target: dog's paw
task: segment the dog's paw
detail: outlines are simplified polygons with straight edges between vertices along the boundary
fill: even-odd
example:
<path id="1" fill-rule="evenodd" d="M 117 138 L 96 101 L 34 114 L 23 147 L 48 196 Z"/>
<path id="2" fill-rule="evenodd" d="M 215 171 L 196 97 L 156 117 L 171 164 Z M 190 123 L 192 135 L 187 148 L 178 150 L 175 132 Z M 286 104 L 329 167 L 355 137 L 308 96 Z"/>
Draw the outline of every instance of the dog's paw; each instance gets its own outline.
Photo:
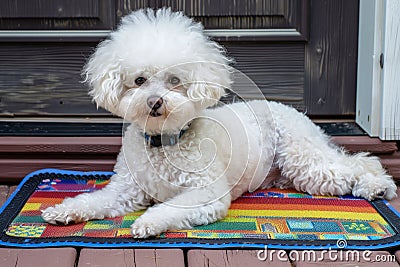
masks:
<path id="1" fill-rule="evenodd" d="M 364 175 L 353 188 L 352 193 L 355 197 L 356 196 L 362 197 L 369 200 L 380 199 L 386 199 L 390 200 L 396 198 L 397 196 L 396 192 L 397 188 L 394 182 L 390 176 L 386 175 L 378 176 L 378 177 L 371 175 Z"/>
<path id="2" fill-rule="evenodd" d="M 49 207 L 42 211 L 42 218 L 47 222 L 51 224 L 64 225 L 66 225 L 76 223 L 82 221 L 82 218 L 76 211 L 69 209 L 62 205 L 57 205 L 54 207 Z"/>
<path id="3" fill-rule="evenodd" d="M 151 222 L 147 222 L 143 220 L 137 219 L 131 226 L 131 233 L 134 238 L 146 238 L 160 234 L 165 231 L 165 230 L 155 223 Z"/>
<path id="4" fill-rule="evenodd" d="M 388 191 L 388 189 L 379 185 L 371 186 L 371 185 L 365 188 L 357 187 L 353 188 L 352 194 L 355 196 L 364 198 L 370 201 L 374 200 L 375 199 L 385 199 Z"/>
<path id="5" fill-rule="evenodd" d="M 367 190 L 363 190 L 366 192 L 363 192 L 359 195 L 362 197 L 371 201 L 372 200 L 377 199 L 381 199 L 385 198 L 386 192 L 387 192 L 387 188 L 383 188 L 379 186 L 375 188 L 370 188 Z"/>

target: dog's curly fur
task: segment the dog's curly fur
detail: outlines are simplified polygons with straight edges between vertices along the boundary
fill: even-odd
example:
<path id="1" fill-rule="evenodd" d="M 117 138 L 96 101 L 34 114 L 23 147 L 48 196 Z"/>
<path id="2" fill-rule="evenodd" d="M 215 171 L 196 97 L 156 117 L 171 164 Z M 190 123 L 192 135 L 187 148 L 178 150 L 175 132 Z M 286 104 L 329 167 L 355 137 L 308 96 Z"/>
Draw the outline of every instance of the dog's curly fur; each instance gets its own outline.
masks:
<path id="1" fill-rule="evenodd" d="M 126 131 L 111 181 L 105 188 L 97 192 L 81 194 L 74 198 L 67 198 L 62 203 L 43 211 L 42 216 L 48 223 L 68 223 L 119 216 L 136 210 L 149 209 L 131 225 L 132 235 L 137 238 L 153 236 L 172 229 L 181 229 L 211 223 L 223 218 L 226 214 L 231 202 L 245 192 L 273 186 L 292 188 L 312 194 L 323 195 L 342 195 L 351 193 L 368 199 L 396 197 L 396 187 L 390 176 L 386 174 L 378 159 L 364 153 L 349 155 L 331 143 L 326 135 L 303 114 L 290 107 L 275 102 L 259 101 L 240 102 L 216 108 L 206 109 L 217 103 L 232 83 L 232 63 L 221 46 L 204 35 L 202 26 L 178 12 L 162 9 L 155 11 L 149 9 L 136 11 L 124 18 L 118 29 L 99 45 L 84 68 L 85 77 L 91 89 L 90 94 L 98 105 L 125 119 L 131 123 Z M 159 147 L 151 147 L 142 135 L 178 135 L 182 129 L 186 129 L 178 144 Z M 275 181 L 265 180 L 271 165 L 279 166 L 283 176 Z"/>

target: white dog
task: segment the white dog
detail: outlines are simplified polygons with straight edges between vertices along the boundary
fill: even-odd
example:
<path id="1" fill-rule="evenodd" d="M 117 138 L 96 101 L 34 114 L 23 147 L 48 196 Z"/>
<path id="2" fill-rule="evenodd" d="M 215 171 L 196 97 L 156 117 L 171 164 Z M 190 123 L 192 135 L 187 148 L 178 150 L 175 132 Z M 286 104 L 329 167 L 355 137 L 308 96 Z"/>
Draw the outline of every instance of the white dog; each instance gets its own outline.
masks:
<path id="1" fill-rule="evenodd" d="M 273 186 L 295 189 L 317 195 L 338 195 L 351 194 L 371 200 L 377 198 L 391 199 L 396 197 L 396 186 L 390 176 L 386 174 L 378 159 L 364 153 L 349 155 L 331 143 L 328 137 L 304 115 L 292 108 L 275 102 L 259 101 L 243 102 L 212 108 L 232 85 L 232 68 L 223 48 L 205 36 L 201 24 L 195 23 L 181 13 L 174 13 L 168 9 L 154 10 L 139 10 L 124 18 L 118 29 L 99 45 L 83 70 L 91 89 L 90 94 L 98 105 L 130 122 L 123 139 L 123 144 L 110 183 L 102 190 L 65 199 L 63 203 L 43 210 L 42 216 L 48 223 L 61 224 L 125 215 L 130 212 L 148 208 L 146 212 L 131 225 L 131 233 L 136 238 L 146 238 L 169 230 L 190 228 L 197 225 L 209 224 L 223 218 L 226 214 L 231 202 L 245 192 Z M 284 176 L 273 181 L 265 180 L 272 164 L 278 166 Z"/>

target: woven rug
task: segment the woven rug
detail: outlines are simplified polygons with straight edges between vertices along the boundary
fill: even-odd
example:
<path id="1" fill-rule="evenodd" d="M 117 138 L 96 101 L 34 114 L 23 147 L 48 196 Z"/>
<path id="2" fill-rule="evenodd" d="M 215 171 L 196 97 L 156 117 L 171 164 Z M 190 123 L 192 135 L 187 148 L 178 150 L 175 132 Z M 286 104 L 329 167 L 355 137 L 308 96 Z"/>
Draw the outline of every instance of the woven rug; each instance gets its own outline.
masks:
<path id="1" fill-rule="evenodd" d="M 1 223 L 2 233 L 0 245 L 6 246 L 29 247 L 71 246 L 106 247 L 187 247 L 218 248 L 238 247 L 243 248 L 263 248 L 266 244 L 269 248 L 298 249 L 348 248 L 357 249 L 376 249 L 392 247 L 400 244 L 399 230 L 400 220 L 397 212 L 385 201 L 369 201 L 351 196 L 339 197 L 330 197 L 312 196 L 291 190 L 268 189 L 246 194 L 233 202 L 225 219 L 209 225 L 196 227 L 190 230 L 170 231 L 154 238 L 142 240 L 133 239 L 130 234 L 130 226 L 144 211 L 134 212 L 121 217 L 97 220 L 65 226 L 51 225 L 44 222 L 40 215 L 43 209 L 62 202 L 65 197 L 72 197 L 85 192 L 92 192 L 106 186 L 112 173 L 100 172 L 87 173 L 49 169 L 33 172 L 25 178 L 14 194 L 5 204 L 1 210 Z"/>

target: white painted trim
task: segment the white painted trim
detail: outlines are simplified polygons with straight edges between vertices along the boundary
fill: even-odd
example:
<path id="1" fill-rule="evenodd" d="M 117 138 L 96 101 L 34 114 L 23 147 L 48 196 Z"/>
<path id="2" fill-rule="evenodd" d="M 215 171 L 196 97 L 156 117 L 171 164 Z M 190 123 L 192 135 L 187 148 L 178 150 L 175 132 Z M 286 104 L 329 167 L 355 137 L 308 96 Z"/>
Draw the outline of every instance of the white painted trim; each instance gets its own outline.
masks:
<path id="1" fill-rule="evenodd" d="M 203 31 L 209 36 L 214 37 L 232 37 L 253 36 L 295 36 L 297 37 L 302 35 L 295 29 L 214 29 L 212 30 L 207 30 Z"/>
<path id="2" fill-rule="evenodd" d="M 34 38 L 53 37 L 57 38 L 64 37 L 96 37 L 103 38 L 107 36 L 111 32 L 106 30 L 102 31 L 103 30 L 90 30 L 86 31 L 82 30 L 39 30 L 2 30 L 0 33 L 0 38 L 27 38 L 36 37 Z"/>
<path id="3" fill-rule="evenodd" d="M 9 38 L 27 38 L 33 37 L 37 38 L 48 37 L 62 38 L 67 37 L 96 37 L 103 38 L 109 35 L 110 31 L 106 30 L 48 30 L 18 30 L 12 31 L 8 30 L 0 31 L 0 38 L 4 37 Z M 295 29 L 214 29 L 212 30 L 204 30 L 205 34 L 214 37 L 240 37 L 244 36 L 248 37 L 253 36 L 289 36 L 298 37 L 302 35 Z"/>
<path id="4" fill-rule="evenodd" d="M 386 11 L 385 17 L 384 50 L 384 62 L 382 88 L 382 101 L 383 99 L 381 124 L 379 136 L 381 139 L 388 140 L 400 140 L 400 15 L 400 0 L 386 0 L 385 12 Z"/>
<path id="5" fill-rule="evenodd" d="M 357 78 L 356 113 L 356 122 L 371 136 L 377 137 L 379 134 L 379 126 L 381 114 L 381 80 L 382 70 L 380 64 L 380 56 L 382 51 L 384 8 L 384 1 L 368 0 L 360 1 L 359 24 L 358 66 Z"/>
<path id="6" fill-rule="evenodd" d="M 399 0 L 360 0 L 359 37 L 359 45 L 357 83 L 356 118 L 356 122 L 371 136 L 377 136 L 384 140 L 400 140 L 400 79 L 398 75 L 400 74 L 400 16 L 400 4 Z M 380 65 L 380 55 L 383 54 L 384 62 L 383 70 Z"/>

